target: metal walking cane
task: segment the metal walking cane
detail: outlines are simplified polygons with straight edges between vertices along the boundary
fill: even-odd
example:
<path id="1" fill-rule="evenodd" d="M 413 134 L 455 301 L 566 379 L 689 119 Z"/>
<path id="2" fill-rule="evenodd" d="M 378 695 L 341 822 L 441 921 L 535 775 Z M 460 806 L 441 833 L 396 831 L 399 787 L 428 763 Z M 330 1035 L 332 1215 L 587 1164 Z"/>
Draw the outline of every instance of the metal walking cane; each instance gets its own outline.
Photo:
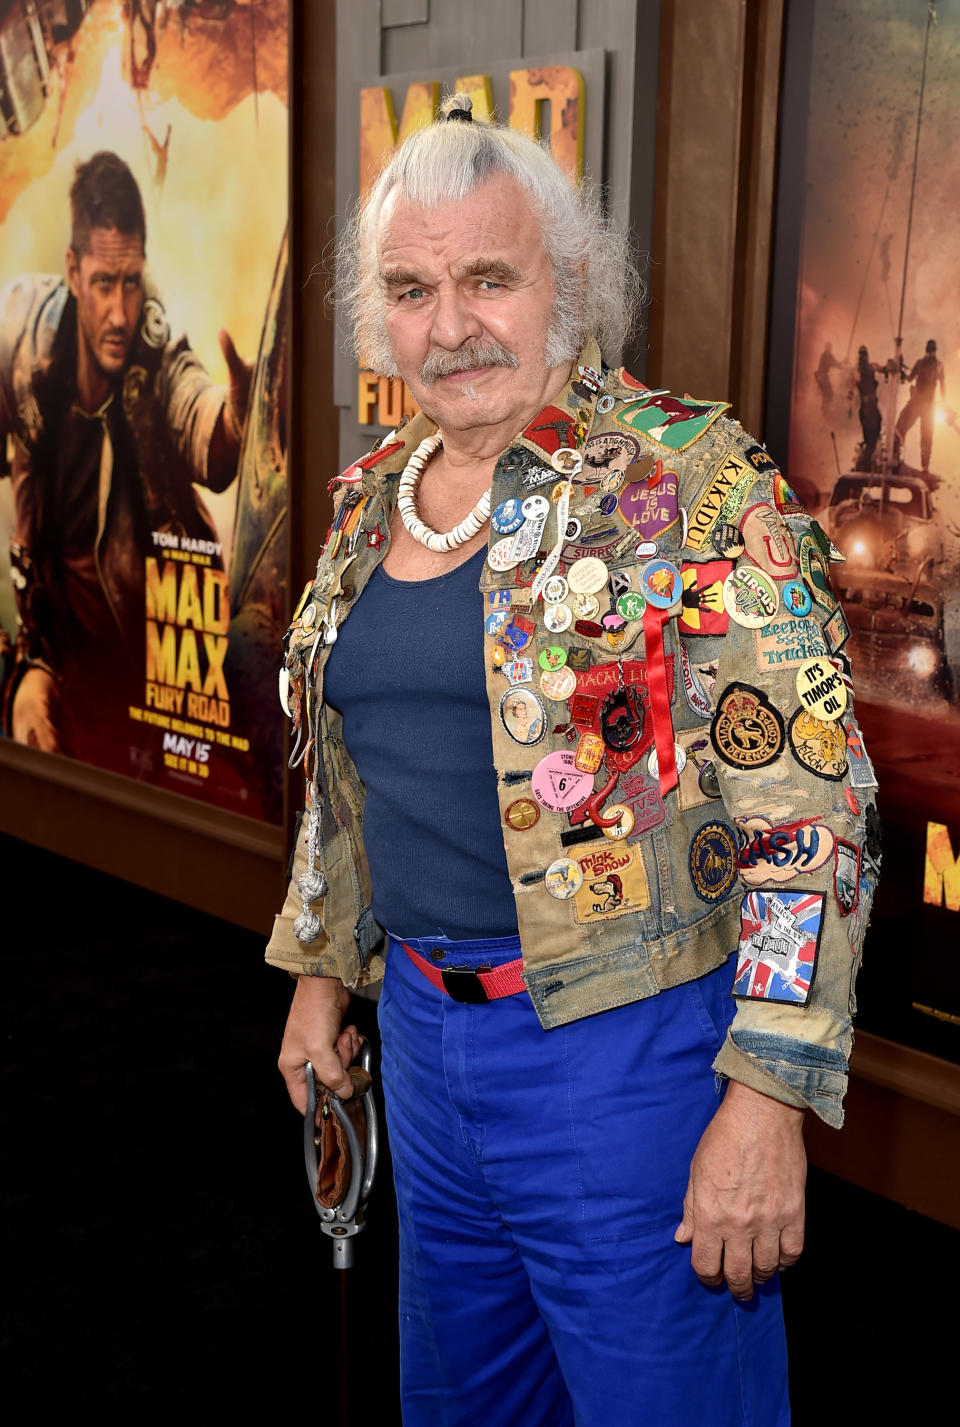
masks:
<path id="1" fill-rule="evenodd" d="M 378 1153 L 378 1123 L 370 1073 L 371 1057 L 369 1042 L 363 1042 L 358 1065 L 349 1067 L 355 1090 L 349 1102 L 323 1089 L 318 1097 L 316 1077 L 311 1062 L 305 1064 L 307 1099 L 303 1133 L 304 1160 L 311 1196 L 320 1218 L 322 1232 L 332 1239 L 334 1269 L 345 1270 L 353 1265 L 353 1239 L 366 1227 L 365 1210 L 376 1172 Z M 341 1415 L 342 1427 L 348 1427 L 347 1396 L 346 1275 L 340 1277 Z"/>

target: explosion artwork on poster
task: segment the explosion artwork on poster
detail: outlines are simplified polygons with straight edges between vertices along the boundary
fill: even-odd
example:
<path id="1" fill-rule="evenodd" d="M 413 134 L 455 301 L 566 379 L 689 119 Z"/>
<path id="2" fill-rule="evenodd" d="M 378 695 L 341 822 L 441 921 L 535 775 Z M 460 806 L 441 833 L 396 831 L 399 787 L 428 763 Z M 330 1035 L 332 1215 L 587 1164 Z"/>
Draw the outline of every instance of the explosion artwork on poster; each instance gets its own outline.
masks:
<path id="1" fill-rule="evenodd" d="M 0 5 L 0 688 L 3 736 L 270 823 L 281 819 L 283 720 L 275 715 L 275 665 L 287 615 L 287 0 L 14 0 Z"/>
<path id="2" fill-rule="evenodd" d="M 862 1026 L 960 1060 L 960 968 L 954 955 L 960 908 L 960 286 L 960 233 L 956 218 L 960 196 L 960 0 L 814 0 L 789 12 L 776 287 L 786 317 L 771 332 L 770 448 L 786 453 L 785 476 L 845 558 L 829 567 L 843 609 L 821 623 L 829 654 L 852 665 L 862 741 L 848 748 L 855 788 L 877 782 L 884 829 L 884 866 L 860 984 Z M 857 887 L 843 883 L 844 910 L 856 916 Z M 777 412 L 789 392 L 789 437 Z"/>

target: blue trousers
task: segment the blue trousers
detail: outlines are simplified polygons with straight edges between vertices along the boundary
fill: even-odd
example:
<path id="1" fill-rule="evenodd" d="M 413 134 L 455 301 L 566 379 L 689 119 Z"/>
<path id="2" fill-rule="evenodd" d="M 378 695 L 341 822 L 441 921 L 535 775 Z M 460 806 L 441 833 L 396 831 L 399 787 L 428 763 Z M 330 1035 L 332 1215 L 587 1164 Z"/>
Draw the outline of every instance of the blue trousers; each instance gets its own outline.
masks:
<path id="1" fill-rule="evenodd" d="M 545 1032 L 526 993 L 479 1005 L 457 1003 L 430 984 L 392 937 L 379 1012 L 383 1045 L 383 1080 L 399 1214 L 401 1391 L 405 1427 L 725 1427 L 785 1427 L 789 1422 L 785 1339 L 777 1279 L 756 1288 L 750 1303 L 736 1304 L 726 1289 L 704 1288 L 691 1269 L 689 1247 L 674 1243 L 692 1154 L 721 1097 L 711 1065 L 731 1017 L 733 962 L 689 985 Z M 406 939 L 421 954 L 446 953 L 439 965 L 495 965 L 520 955 L 516 938 L 465 942 Z"/>

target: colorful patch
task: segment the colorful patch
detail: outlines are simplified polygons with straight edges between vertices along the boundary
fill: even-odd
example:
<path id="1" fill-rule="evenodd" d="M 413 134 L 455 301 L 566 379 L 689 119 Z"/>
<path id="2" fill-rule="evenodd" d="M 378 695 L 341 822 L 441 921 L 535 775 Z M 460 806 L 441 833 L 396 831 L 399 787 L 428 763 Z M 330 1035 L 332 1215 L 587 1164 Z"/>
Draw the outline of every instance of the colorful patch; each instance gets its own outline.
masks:
<path id="1" fill-rule="evenodd" d="M 803 709 L 798 709 L 791 718 L 788 727 L 788 735 L 792 753 L 799 763 L 818 776 L 833 781 L 840 781 L 847 773 L 846 741 L 843 727 L 835 722 L 822 721 Z"/>
<path id="2" fill-rule="evenodd" d="M 723 602 L 728 614 L 736 623 L 749 628 L 760 628 L 772 618 L 779 606 L 779 593 L 776 585 L 770 576 L 756 567 L 748 565 L 739 565 L 728 574 L 723 585 Z"/>
<path id="3" fill-rule="evenodd" d="M 815 618 L 792 618 L 764 625 L 755 631 L 755 641 L 757 664 L 762 672 L 783 664 L 794 664 L 809 658 L 827 656 L 827 649 L 822 637 L 821 626 Z"/>
<path id="4" fill-rule="evenodd" d="M 700 437 L 720 414 L 730 406 L 725 402 L 705 402 L 692 399 L 680 399 L 668 393 L 647 393 L 638 400 L 626 403 L 614 416 L 619 425 L 642 433 L 667 449 L 675 452 L 684 450 Z"/>
<path id="5" fill-rule="evenodd" d="M 540 809 L 536 802 L 530 798 L 523 797 L 515 800 L 508 805 L 503 814 L 503 819 L 507 826 L 516 831 L 525 831 L 536 825 L 540 817 Z"/>
<path id="6" fill-rule="evenodd" d="M 799 547 L 799 562 L 800 570 L 810 590 L 814 600 L 826 611 L 832 614 L 837 607 L 837 600 L 831 588 L 827 558 L 814 535 L 808 532 L 802 537 Z"/>
<path id="7" fill-rule="evenodd" d="M 794 579 L 798 572 L 797 550 L 794 540 L 774 508 L 766 502 L 758 502 L 748 508 L 741 517 L 740 528 L 744 538 L 747 554 L 752 562 L 776 580 Z"/>
<path id="8" fill-rule="evenodd" d="M 558 450 L 572 445 L 574 436 L 574 423 L 569 414 L 554 406 L 548 404 L 521 433 L 521 438 L 551 456 Z"/>
<path id="9" fill-rule="evenodd" d="M 682 593 L 682 583 L 680 571 L 670 562 L 659 558 L 647 563 L 639 573 L 639 583 L 640 591 L 647 603 L 659 609 L 668 609 L 678 602 Z"/>
<path id="10" fill-rule="evenodd" d="M 577 859 L 583 878 L 583 884 L 576 895 L 574 904 L 576 920 L 581 924 L 610 919 L 650 907 L 650 891 L 641 851 L 638 845 L 627 846 L 609 843 Z"/>
<path id="11" fill-rule="evenodd" d="M 778 890 L 753 890 L 744 897 L 741 906 L 741 931 L 733 995 L 738 998 L 767 1000 L 785 1004 L 806 1004 L 815 972 L 825 901 L 825 894 Z"/>
<path id="12" fill-rule="evenodd" d="M 536 625 L 524 616 L 515 613 L 510 621 L 504 627 L 498 637 L 498 641 L 506 648 L 508 652 L 517 653 L 527 644 L 535 632 Z"/>
<path id="13" fill-rule="evenodd" d="M 725 689 L 719 701 L 711 726 L 710 735 L 712 744 L 719 757 L 731 767 L 750 770 L 765 766 L 775 761 L 784 750 L 784 726 L 782 716 L 761 691 L 745 684 L 733 683 Z"/>
<path id="14" fill-rule="evenodd" d="M 830 654 L 837 654 L 846 643 L 850 636 L 850 628 L 842 608 L 838 604 L 832 615 L 825 622 L 823 626 L 823 632 Z"/>
<path id="15" fill-rule="evenodd" d="M 813 601 L 809 589 L 800 579 L 789 579 L 782 586 L 780 590 L 781 602 L 784 612 L 798 618 L 804 617 L 810 613 Z"/>
<path id="16" fill-rule="evenodd" d="M 823 659 L 811 659 L 802 662 L 796 673 L 796 691 L 802 707 L 819 719 L 826 722 L 833 721 L 840 717 L 846 708 L 848 693 L 844 677 L 831 661 Z"/>
<path id="17" fill-rule="evenodd" d="M 862 733 L 854 721 L 848 720 L 844 727 L 851 784 L 855 787 L 864 788 L 877 788 L 877 779 L 863 740 Z"/>
<path id="18" fill-rule="evenodd" d="M 607 755 L 607 767 L 624 772 L 631 768 L 653 743 L 652 721 L 649 717 L 649 696 L 645 661 L 624 660 L 621 665 L 614 663 L 592 666 L 586 671 L 577 675 L 577 692 L 570 697 L 568 705 L 571 720 L 580 728 L 602 735 L 601 722 L 605 709 L 609 715 L 609 696 L 617 692 L 621 682 L 637 695 L 643 718 L 642 733 L 635 743 L 619 751 L 610 748 Z M 674 685 L 674 659 L 672 655 L 666 657 L 667 699 L 672 702 Z"/>
<path id="19" fill-rule="evenodd" d="M 830 829 L 815 819 L 805 819 L 775 826 L 766 818 L 757 815 L 736 819 L 736 831 L 740 846 L 737 859 L 740 876 L 748 884 L 790 881 L 801 874 L 816 871 L 831 859 L 834 849 L 834 837 Z"/>
<path id="20" fill-rule="evenodd" d="M 653 486 L 648 485 L 645 477 L 624 486 L 619 497 L 619 508 L 621 516 L 646 540 L 656 540 L 679 520 L 678 488 L 680 478 L 674 470 L 663 471 Z"/>
<path id="21" fill-rule="evenodd" d="M 703 825 L 694 837 L 689 854 L 689 870 L 694 889 L 701 899 L 708 902 L 718 902 L 728 895 L 737 878 L 737 849 L 732 831 L 722 821 Z"/>
<path id="22" fill-rule="evenodd" d="M 629 774 L 618 783 L 616 791 L 618 800 L 630 808 L 634 818 L 634 824 L 630 837 L 635 839 L 663 823 L 666 816 L 665 808 L 659 790 L 658 784 L 641 772 L 634 772 Z"/>
<path id="23" fill-rule="evenodd" d="M 690 707 L 701 718 L 710 718 L 714 712 L 712 698 L 718 667 L 718 660 L 694 662 L 685 644 L 681 640 L 680 648 L 681 672 L 685 696 Z"/>
<path id="24" fill-rule="evenodd" d="M 637 438 L 627 434 L 615 432 L 597 433 L 589 437 L 582 450 L 583 468 L 583 478 L 595 477 L 598 481 L 613 472 L 624 473 L 641 455 L 641 445 Z"/>
<path id="25" fill-rule="evenodd" d="M 768 471 L 778 471 L 777 464 L 762 445 L 754 445 L 746 449 L 745 455 L 752 466 L 758 473 Z"/>
<path id="26" fill-rule="evenodd" d="M 677 757 L 678 775 L 678 806 L 683 811 L 708 804 L 721 796 L 716 771 L 716 764 L 707 729 L 678 730 L 677 741 L 682 757 Z"/>
<path id="27" fill-rule="evenodd" d="M 703 494 L 687 512 L 687 531 L 684 543 L 686 547 L 698 550 L 703 549 L 719 519 L 724 502 L 749 468 L 731 451 L 712 474 L 706 489 Z"/>
<path id="28" fill-rule="evenodd" d="M 860 864 L 861 855 L 859 847 L 842 839 L 837 839 L 834 875 L 834 891 L 841 916 L 846 917 L 856 910 L 859 898 Z"/>
<path id="29" fill-rule="evenodd" d="M 720 520 L 724 522 L 738 523 L 742 512 L 753 489 L 756 479 L 755 473 L 750 468 L 744 468 L 743 473 L 725 498 L 721 507 Z"/>
<path id="30" fill-rule="evenodd" d="M 805 516 L 807 513 L 805 508 L 782 474 L 778 473 L 774 475 L 772 482 L 774 501 L 778 513 L 783 516 Z"/>
<path id="31" fill-rule="evenodd" d="M 705 636 L 726 634 L 729 623 L 729 616 L 724 606 L 723 583 L 733 568 L 730 561 L 720 560 L 697 564 L 684 562 L 681 566 L 683 591 L 681 597 L 682 610 L 678 618 L 678 630 L 682 633 Z"/>

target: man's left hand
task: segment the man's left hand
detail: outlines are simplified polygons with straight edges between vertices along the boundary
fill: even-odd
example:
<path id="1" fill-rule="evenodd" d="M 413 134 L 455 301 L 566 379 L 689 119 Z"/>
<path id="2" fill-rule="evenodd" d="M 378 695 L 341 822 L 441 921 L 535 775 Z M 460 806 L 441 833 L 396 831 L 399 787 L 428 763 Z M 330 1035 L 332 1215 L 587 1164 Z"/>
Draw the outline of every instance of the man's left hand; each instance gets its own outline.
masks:
<path id="1" fill-rule="evenodd" d="M 804 1111 L 780 1102 L 731 1080 L 722 1103 L 701 1138 L 691 1165 L 681 1224 L 674 1235 L 678 1243 L 692 1243 L 691 1265 L 705 1286 L 726 1283 L 734 1297 L 744 1301 L 752 1297 L 754 1282 L 763 1282 L 798 1259 L 803 1246 L 806 1158 L 802 1135 Z"/>
<path id="2" fill-rule="evenodd" d="M 229 404 L 235 429 L 238 434 L 242 430 L 248 403 L 253 367 L 242 359 L 238 353 L 230 335 L 225 329 L 221 329 L 218 334 L 219 343 L 228 369 L 229 379 Z"/>

